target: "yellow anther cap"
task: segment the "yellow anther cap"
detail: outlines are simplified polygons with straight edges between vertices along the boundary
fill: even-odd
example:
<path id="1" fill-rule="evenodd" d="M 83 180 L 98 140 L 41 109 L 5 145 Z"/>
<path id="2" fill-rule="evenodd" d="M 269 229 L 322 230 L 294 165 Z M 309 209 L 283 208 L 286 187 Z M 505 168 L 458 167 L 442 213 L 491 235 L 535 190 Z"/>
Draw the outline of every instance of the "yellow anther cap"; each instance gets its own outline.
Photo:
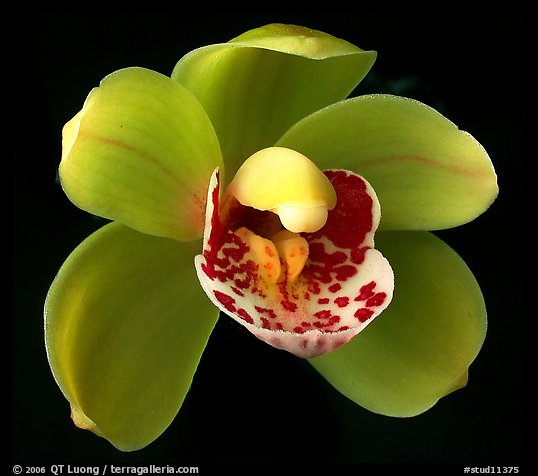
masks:
<path id="1" fill-rule="evenodd" d="M 323 227 L 327 219 L 327 212 L 336 206 L 336 194 L 332 185 L 329 180 L 317 166 L 308 158 L 296 151 L 280 147 L 270 147 L 259 151 L 248 158 L 240 168 L 229 186 L 228 190 L 241 204 L 261 210 L 267 210 L 278 214 L 284 227 L 295 233 L 316 231 Z"/>

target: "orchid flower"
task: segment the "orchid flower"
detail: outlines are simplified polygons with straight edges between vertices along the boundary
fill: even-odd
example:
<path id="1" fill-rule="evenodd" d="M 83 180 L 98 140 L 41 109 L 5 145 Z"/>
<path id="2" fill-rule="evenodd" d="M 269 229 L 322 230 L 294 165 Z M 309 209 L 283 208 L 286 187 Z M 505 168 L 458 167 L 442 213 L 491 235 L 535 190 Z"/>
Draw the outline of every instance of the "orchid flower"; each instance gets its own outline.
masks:
<path id="1" fill-rule="evenodd" d="M 462 258 L 429 231 L 458 226 L 473 220 L 490 206 L 499 191 L 492 163 L 480 144 L 436 111 L 414 100 L 388 95 L 348 96 L 371 68 L 377 55 L 325 33 L 295 26 L 274 24 L 249 31 L 228 42 L 199 48 L 181 57 L 170 77 L 136 66 L 111 73 L 89 94 L 80 112 L 64 126 L 59 175 L 63 189 L 75 206 L 111 221 L 87 238 L 68 257 L 51 286 L 45 304 L 45 338 L 48 358 L 56 381 L 69 402 L 75 424 L 106 438 L 117 448 L 127 451 L 146 447 L 166 429 L 179 411 L 221 310 L 267 344 L 305 359 L 334 387 L 362 407 L 383 415 L 410 416 L 424 412 L 446 394 L 467 384 L 468 368 L 479 351 L 486 334 L 486 310 L 480 288 Z"/>

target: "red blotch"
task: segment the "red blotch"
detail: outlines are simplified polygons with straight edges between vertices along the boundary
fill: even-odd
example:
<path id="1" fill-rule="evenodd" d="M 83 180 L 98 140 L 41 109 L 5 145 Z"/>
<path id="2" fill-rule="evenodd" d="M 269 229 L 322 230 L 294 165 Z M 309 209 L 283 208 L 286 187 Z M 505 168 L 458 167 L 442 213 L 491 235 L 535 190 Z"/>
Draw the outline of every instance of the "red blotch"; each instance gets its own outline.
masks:
<path id="1" fill-rule="evenodd" d="M 227 310 L 230 312 L 235 313 L 236 309 L 234 305 L 236 300 L 232 297 L 228 295 L 217 290 L 213 290 L 214 294 L 216 298 L 225 308 Z"/>
<path id="2" fill-rule="evenodd" d="M 334 300 L 335 304 L 337 304 L 338 307 L 346 307 L 349 303 L 349 297 L 345 296 L 346 297 L 339 297 Z"/>
<path id="3" fill-rule="evenodd" d="M 361 301 L 366 300 L 370 298 L 376 294 L 372 291 L 376 287 L 376 283 L 375 281 L 371 281 L 371 282 L 367 284 L 362 286 L 360 289 L 359 294 L 354 300 L 357 301 Z"/>
<path id="4" fill-rule="evenodd" d="M 271 325 L 268 319 L 263 317 L 261 317 L 262 327 L 266 329 L 271 329 Z"/>
<path id="5" fill-rule="evenodd" d="M 340 322 L 340 316 L 334 315 L 329 319 L 328 325 L 332 325 L 331 326 L 339 322 Z"/>
<path id="6" fill-rule="evenodd" d="M 303 269 L 303 276 L 308 280 L 309 286 L 309 291 L 319 295 L 320 283 L 330 284 L 335 280 L 344 281 L 356 275 L 357 271 L 356 267 L 345 263 L 347 259 L 346 253 L 339 251 L 332 253 L 326 253 L 324 243 L 314 242 L 309 244 L 310 248 L 309 263 Z M 336 283 L 330 286 L 329 291 L 336 292 L 340 289 L 340 284 Z"/>
<path id="7" fill-rule="evenodd" d="M 331 317 L 331 311 L 329 310 L 323 310 L 315 313 L 314 316 L 321 319 L 327 319 Z"/>
<path id="8" fill-rule="evenodd" d="M 258 291 L 256 284 L 258 280 L 258 265 L 252 260 L 244 261 L 245 255 L 249 250 L 248 245 L 237 235 L 231 231 L 229 227 L 223 225 L 219 216 L 219 203 L 220 175 L 217 173 L 217 183 L 211 194 L 211 202 L 213 206 L 211 221 L 211 230 L 203 254 L 206 262 L 202 264 L 202 271 L 212 280 L 218 279 L 222 283 L 232 282 L 235 288 L 233 291 L 238 295 L 249 288 L 253 293 Z M 225 205 L 229 205 L 228 220 L 232 219 L 235 215 L 240 216 L 242 207 L 228 201 Z M 225 300 L 224 306 L 236 307 Z"/>
<path id="9" fill-rule="evenodd" d="M 237 295 L 241 297 L 244 297 L 244 293 L 235 287 L 231 287 L 232 291 Z"/>
<path id="10" fill-rule="evenodd" d="M 297 305 L 294 303 L 288 300 L 282 300 L 281 303 L 282 307 L 286 310 L 291 312 L 295 312 L 297 309 Z"/>
<path id="11" fill-rule="evenodd" d="M 387 296 L 385 292 L 379 292 L 372 297 L 366 301 L 366 305 L 370 307 L 374 307 L 379 306 L 383 304 Z"/>
<path id="12" fill-rule="evenodd" d="M 248 313 L 245 309 L 240 309 L 237 311 L 237 315 L 247 322 L 251 324 L 254 324 L 254 320 L 253 319 Z"/>
<path id="13" fill-rule="evenodd" d="M 284 309 L 290 312 L 295 312 L 297 309 L 297 304 L 296 304 L 290 300 L 289 295 L 289 294 L 286 287 L 286 283 L 285 282 L 279 284 L 279 288 L 282 298 L 281 302 L 280 303 Z"/>
<path id="14" fill-rule="evenodd" d="M 314 242 L 309 244 L 309 258 L 310 264 L 303 269 L 303 275 L 309 279 L 318 281 L 329 284 L 333 280 L 332 273 L 335 273 L 338 280 L 344 281 L 349 277 L 353 276 L 356 272 L 353 266 L 346 265 L 342 265 L 347 259 L 347 255 L 341 251 L 337 251 L 333 253 L 326 253 L 324 243 Z"/>
<path id="15" fill-rule="evenodd" d="M 324 263 L 329 263 L 333 266 L 344 263 L 346 261 L 347 257 L 345 253 L 341 251 L 337 251 L 333 253 L 328 253 L 325 251 L 325 247 L 323 243 L 317 242 L 309 243 L 309 260 Z"/>
<path id="16" fill-rule="evenodd" d="M 250 288 L 252 284 L 256 283 L 258 275 L 258 265 L 251 260 L 238 266 L 229 266 L 224 274 L 227 280 L 233 281 L 236 287 L 241 289 L 246 290 Z M 238 274 L 242 276 L 244 275 L 243 279 L 235 278 Z"/>
<path id="17" fill-rule="evenodd" d="M 352 249 L 350 257 L 352 262 L 359 265 L 363 263 L 365 258 L 365 254 L 368 249 L 371 247 L 365 246 L 364 247 Z"/>
<path id="18" fill-rule="evenodd" d="M 207 277 L 213 281 L 217 276 L 215 270 L 209 266 L 205 263 L 202 263 L 201 267 L 204 273 Z"/>
<path id="19" fill-rule="evenodd" d="M 309 281 L 308 284 L 308 288 L 307 286 L 308 292 L 309 292 L 315 295 L 316 295 L 320 294 L 321 290 L 321 289 L 320 285 L 318 281 Z"/>
<path id="20" fill-rule="evenodd" d="M 374 313 L 371 309 L 361 308 L 354 313 L 354 317 L 358 318 L 358 319 L 361 323 L 364 322 L 370 318 Z"/>
<path id="21" fill-rule="evenodd" d="M 319 298 L 318 300 L 318 304 L 320 304 L 324 305 L 329 303 L 330 301 L 330 299 L 328 298 Z"/>
<path id="22" fill-rule="evenodd" d="M 334 293 L 338 292 L 341 288 L 341 285 L 339 283 L 335 283 L 328 288 L 330 292 Z"/>
<path id="23" fill-rule="evenodd" d="M 335 268 L 334 270 L 336 273 L 336 279 L 340 281 L 345 281 L 350 278 L 357 274 L 357 268 L 353 266 L 349 265 L 345 265 Z"/>
<path id="24" fill-rule="evenodd" d="M 331 327 L 332 326 L 340 321 L 340 317 L 335 315 L 331 315 L 328 320 L 324 322 L 316 321 L 313 325 L 319 329 Z"/>
<path id="25" fill-rule="evenodd" d="M 269 318 L 275 319 L 277 316 L 275 312 L 272 309 L 255 306 L 255 310 L 263 314 L 267 314 Z"/>
<path id="26" fill-rule="evenodd" d="M 230 238 L 233 244 L 237 245 L 237 247 L 223 247 L 222 250 L 223 253 L 226 257 L 231 259 L 236 262 L 240 262 L 244 257 L 244 256 L 249 250 L 248 245 L 240 239 L 238 235 L 232 234 Z"/>
<path id="27" fill-rule="evenodd" d="M 337 247 L 351 249 L 360 247 L 365 240 L 366 236 L 373 228 L 373 218 L 372 214 L 373 200 L 366 190 L 366 184 L 362 178 L 341 170 L 329 170 L 324 172 L 331 182 L 337 195 L 337 204 L 335 208 L 329 211 L 328 219 L 323 228 L 314 235 L 318 236 L 323 235 L 330 239 Z"/>

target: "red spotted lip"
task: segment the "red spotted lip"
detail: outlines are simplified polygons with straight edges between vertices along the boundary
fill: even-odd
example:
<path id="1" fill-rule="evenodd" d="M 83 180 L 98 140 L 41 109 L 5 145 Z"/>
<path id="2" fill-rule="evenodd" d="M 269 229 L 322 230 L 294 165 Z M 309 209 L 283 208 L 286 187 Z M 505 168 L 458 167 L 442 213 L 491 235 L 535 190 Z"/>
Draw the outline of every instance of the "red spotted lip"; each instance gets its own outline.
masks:
<path id="1" fill-rule="evenodd" d="M 388 306 L 392 297 L 394 280 L 389 263 L 374 247 L 374 234 L 380 219 L 379 203 L 370 185 L 359 175 L 343 170 L 328 170 L 324 172 L 333 185 L 337 195 L 337 206 L 329 212 L 326 225 L 317 232 L 302 234 L 309 244 L 309 257 L 298 280 L 293 283 L 286 281 L 271 285 L 260 279 L 257 262 L 249 258 L 249 247 L 234 231 L 240 226 L 252 226 L 257 231 L 272 226 L 273 213 L 248 210 L 239 205 L 233 212 L 227 211 L 225 224 L 219 215 L 220 187 L 218 170 L 213 175 L 207 205 L 203 255 L 198 256 L 195 261 L 199 279 L 208 296 L 216 306 L 270 345 L 289 351 L 300 357 L 307 358 L 326 353 L 347 342 L 359 333 Z"/>

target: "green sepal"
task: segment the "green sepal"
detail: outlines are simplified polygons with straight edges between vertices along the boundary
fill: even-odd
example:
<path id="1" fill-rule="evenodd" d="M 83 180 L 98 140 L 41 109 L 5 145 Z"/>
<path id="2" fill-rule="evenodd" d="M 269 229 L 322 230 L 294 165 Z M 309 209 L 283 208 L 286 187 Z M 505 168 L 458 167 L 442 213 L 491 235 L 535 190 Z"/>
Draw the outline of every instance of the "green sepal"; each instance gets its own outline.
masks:
<path id="1" fill-rule="evenodd" d="M 390 262 L 395 274 L 395 292 L 390 306 L 356 338 L 333 352 L 309 361 L 336 389 L 361 406 L 376 413 L 399 417 L 415 416 L 431 408 L 440 398 L 466 385 L 469 367 L 477 355 L 485 339 L 487 324 L 486 309 L 481 291 L 472 273 L 460 257 L 437 237 L 427 232 L 381 232 L 376 234 L 376 246 Z"/>
<path id="2" fill-rule="evenodd" d="M 321 169 L 340 168 L 351 170 L 364 176 L 373 186 L 380 201 L 382 215 L 380 230 L 434 230 L 457 226 L 473 220 L 490 206 L 498 194 L 497 179 L 492 163 L 486 151 L 471 135 L 463 131 L 437 111 L 415 100 L 389 95 L 367 95 L 343 101 L 315 113 L 299 122 L 278 140 L 276 145 L 295 149 L 313 160 Z"/>
<path id="3" fill-rule="evenodd" d="M 368 72 L 375 60 L 376 52 L 365 51 L 345 41 L 324 33 L 297 26 L 272 24 L 247 32 L 227 43 L 202 47 L 187 54 L 175 66 L 172 77 L 192 92 L 200 101 L 209 115 L 219 138 L 228 176 L 230 180 L 243 161 L 255 152 L 272 145 L 290 126 L 303 117 L 321 108 L 346 97 Z"/>
<path id="4" fill-rule="evenodd" d="M 102 81 L 99 87 L 92 90 L 79 113 L 65 125 L 63 132 L 63 151 L 59 172 L 63 189 L 73 203 L 90 213 L 118 221 L 144 233 L 183 240 L 198 239 L 203 235 L 203 218 L 208 184 L 211 174 L 216 167 L 222 166 L 219 144 L 212 126 L 202 107 L 192 94 L 176 82 L 156 72 L 141 68 L 128 68 L 111 74 Z"/>
<path id="5" fill-rule="evenodd" d="M 214 308 L 198 285 L 192 257 L 199 251 L 200 242 L 181 242 L 142 234 L 118 223 L 111 223 L 98 230 L 78 246 L 62 266 L 49 291 L 45 306 L 45 335 L 47 354 L 54 377 L 71 406 L 73 420 L 79 427 L 91 430 L 107 439 L 117 448 L 126 451 L 142 448 L 159 436 L 169 425 L 177 413 L 186 395 L 205 346 L 218 317 L 218 310 Z"/>

